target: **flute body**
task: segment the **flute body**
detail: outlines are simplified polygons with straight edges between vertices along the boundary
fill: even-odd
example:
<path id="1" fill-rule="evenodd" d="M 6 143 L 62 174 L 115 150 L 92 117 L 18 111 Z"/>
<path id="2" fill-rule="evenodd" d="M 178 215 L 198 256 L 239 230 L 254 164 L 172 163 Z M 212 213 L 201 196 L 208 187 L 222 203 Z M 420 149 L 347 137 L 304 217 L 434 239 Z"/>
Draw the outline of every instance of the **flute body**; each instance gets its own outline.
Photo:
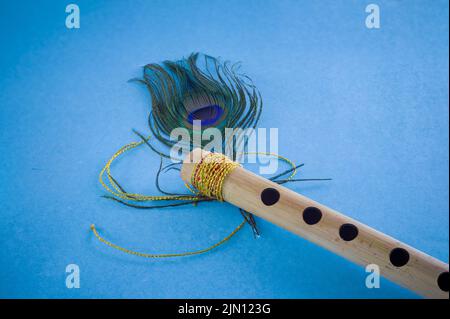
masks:
<path id="1" fill-rule="evenodd" d="M 276 183 L 255 174 L 241 167 L 237 167 L 226 176 L 223 182 L 222 193 L 224 200 L 230 203 L 296 234 L 360 265 L 375 264 L 379 266 L 381 275 L 425 297 L 432 298 L 449 298 L 448 287 L 448 264 L 443 262 L 370 227 Z M 195 166 L 191 159 L 203 157 L 209 153 L 200 149 L 194 149 L 185 160 L 181 172 L 182 179 L 189 183 Z"/>

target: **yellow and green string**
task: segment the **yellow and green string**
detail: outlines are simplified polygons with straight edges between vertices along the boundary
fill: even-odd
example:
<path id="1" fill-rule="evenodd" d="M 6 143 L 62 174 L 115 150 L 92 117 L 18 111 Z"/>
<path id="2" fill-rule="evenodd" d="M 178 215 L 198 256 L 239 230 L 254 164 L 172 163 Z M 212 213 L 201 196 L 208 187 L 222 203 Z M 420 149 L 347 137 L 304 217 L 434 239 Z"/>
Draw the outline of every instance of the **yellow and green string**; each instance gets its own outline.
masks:
<path id="1" fill-rule="evenodd" d="M 221 195 L 221 185 L 228 172 L 223 172 L 220 179 L 212 180 L 205 180 L 201 183 L 185 184 L 186 187 L 192 194 L 180 195 L 146 195 L 126 192 L 113 176 L 111 170 L 111 166 L 116 159 L 125 153 L 142 145 L 148 143 L 149 138 L 145 138 L 138 142 L 132 142 L 120 148 L 106 163 L 99 175 L 99 181 L 104 188 L 109 194 L 106 198 L 114 200 L 131 207 L 140 208 L 161 208 L 173 206 L 179 206 L 187 204 L 195 204 L 201 201 L 222 200 Z M 192 251 L 177 253 L 151 254 L 138 252 L 122 247 L 111 242 L 102 237 L 96 229 L 95 224 L 90 226 L 96 238 L 103 243 L 115 249 L 125 253 L 147 258 L 156 258 L 179 257 L 200 254 L 207 252 L 223 244 L 233 237 L 248 221 L 251 225 L 249 218 L 249 213 L 241 211 L 243 213 L 244 219 L 232 232 L 221 240 L 206 248 Z M 273 156 L 289 164 L 291 168 L 269 179 L 281 184 L 290 181 L 301 181 L 292 179 L 296 174 L 299 167 L 303 166 L 303 164 L 297 166 L 290 160 L 277 154 L 271 153 L 244 153 L 247 155 L 256 155 Z M 183 201 L 178 204 L 171 204 L 148 206 L 138 206 L 129 202 L 147 202 L 151 201 Z M 228 161 L 229 166 L 223 165 L 224 170 L 230 170 L 239 165 L 236 162 Z M 217 159 L 224 159 L 223 154 L 211 153 L 211 157 Z M 204 178 L 209 174 L 201 171 L 198 173 Z M 289 174 L 287 178 L 280 180 L 276 179 L 287 174 Z M 204 164 L 200 169 L 212 169 Z M 208 192 L 208 189 L 213 191 Z"/>

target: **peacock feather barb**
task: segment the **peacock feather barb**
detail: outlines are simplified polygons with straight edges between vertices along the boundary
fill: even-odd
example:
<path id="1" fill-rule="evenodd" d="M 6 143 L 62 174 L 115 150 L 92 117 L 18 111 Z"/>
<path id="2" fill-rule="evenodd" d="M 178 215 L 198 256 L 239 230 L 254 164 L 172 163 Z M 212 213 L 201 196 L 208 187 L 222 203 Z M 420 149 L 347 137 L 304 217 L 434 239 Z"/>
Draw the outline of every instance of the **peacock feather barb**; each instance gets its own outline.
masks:
<path id="1" fill-rule="evenodd" d="M 201 130 L 214 127 L 220 130 L 224 148 L 227 141 L 227 135 L 224 128 L 238 128 L 243 129 L 256 127 L 262 111 L 262 100 L 259 92 L 249 77 L 239 72 L 239 63 L 222 62 L 217 58 L 205 54 L 193 53 L 188 58 L 175 61 L 165 61 L 160 64 L 154 63 L 145 65 L 143 69 L 143 77 L 135 80 L 145 84 L 151 96 L 151 109 L 148 121 L 150 129 L 155 138 L 166 146 L 171 147 L 177 142 L 170 138 L 170 133 L 176 128 L 187 128 L 190 135 L 190 142 L 189 149 L 192 150 L 194 141 L 193 134 L 199 133 L 194 126 L 195 119 L 201 121 Z M 156 151 L 162 156 L 169 158 L 168 151 L 157 151 L 152 145 L 152 149 Z M 202 141 L 202 146 L 209 141 Z"/>

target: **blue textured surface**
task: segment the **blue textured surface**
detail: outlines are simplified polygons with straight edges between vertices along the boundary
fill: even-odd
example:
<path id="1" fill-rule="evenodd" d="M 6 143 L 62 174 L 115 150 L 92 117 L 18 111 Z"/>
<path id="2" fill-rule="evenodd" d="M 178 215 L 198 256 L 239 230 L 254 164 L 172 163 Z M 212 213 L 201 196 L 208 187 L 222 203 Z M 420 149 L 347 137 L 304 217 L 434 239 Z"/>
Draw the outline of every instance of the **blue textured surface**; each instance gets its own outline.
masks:
<path id="1" fill-rule="evenodd" d="M 290 185 L 293 189 L 448 262 L 449 236 L 448 8 L 448 1 L 376 1 L 381 10 L 381 30 L 370 30 L 365 27 L 365 1 L 224 1 L 76 1 L 81 10 L 81 29 L 65 29 L 65 1 L 0 1 L 0 152 L 0 297 L 160 297 L 284 297 L 291 298 L 370 297 L 408 298 L 417 296 L 383 279 L 380 289 L 366 289 L 364 269 L 259 219 L 262 237 L 254 239 L 248 226 L 219 250 L 203 255 L 171 260 L 147 260 L 119 253 L 96 241 L 88 226 L 95 222 L 102 234 L 116 243 L 145 252 L 169 252 L 203 248 L 223 237 L 242 220 L 238 211 L 227 204 L 215 203 L 196 207 L 149 211 L 134 210 L 103 199 L 97 176 L 102 165 L 119 147 L 136 138 L 131 128 L 145 132 L 150 99 L 144 88 L 126 81 L 140 73 L 140 67 L 146 63 L 179 58 L 196 50 L 243 63 L 243 71 L 251 76 L 263 95 L 265 105 L 260 127 L 279 127 L 280 153 L 305 165 L 301 177 L 333 177 L 333 182 Z M 144 148 L 129 155 L 114 167 L 117 176 L 133 191 L 154 192 L 153 180 L 158 164 L 157 157 Z M 65 288 L 65 267 L 74 262 L 81 268 L 81 289 Z M 175 173 L 163 186 L 176 191 L 184 188 Z"/>

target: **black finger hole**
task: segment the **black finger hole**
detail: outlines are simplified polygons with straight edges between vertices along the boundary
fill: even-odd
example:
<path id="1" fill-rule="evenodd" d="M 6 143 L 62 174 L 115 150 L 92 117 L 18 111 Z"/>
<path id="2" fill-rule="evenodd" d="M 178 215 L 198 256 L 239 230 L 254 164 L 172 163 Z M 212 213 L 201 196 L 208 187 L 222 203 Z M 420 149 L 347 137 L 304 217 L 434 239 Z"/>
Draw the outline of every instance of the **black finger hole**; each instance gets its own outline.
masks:
<path id="1" fill-rule="evenodd" d="M 440 274 L 438 278 L 438 285 L 441 290 L 445 292 L 449 292 L 449 280 L 450 282 L 449 272 L 444 272 Z"/>
<path id="2" fill-rule="evenodd" d="M 322 214 L 321 210 L 315 207 L 308 207 L 304 209 L 303 214 L 303 220 L 304 220 L 306 224 L 311 225 L 317 224 L 321 219 L 322 218 Z"/>
<path id="3" fill-rule="evenodd" d="M 261 194 L 261 199 L 263 203 L 267 206 L 269 206 L 273 205 L 278 202 L 278 201 L 280 197 L 280 193 L 276 189 L 272 188 L 267 188 L 263 190 Z"/>
<path id="4" fill-rule="evenodd" d="M 358 235 L 358 229 L 355 225 L 351 224 L 344 224 L 340 227 L 339 232 L 339 234 L 341 238 L 345 241 L 351 241 L 355 239 Z"/>
<path id="5" fill-rule="evenodd" d="M 393 265 L 397 267 L 401 267 L 407 264 L 410 258 L 408 251 L 402 248 L 395 248 L 391 251 L 390 256 L 390 261 L 392 264 Z"/>

